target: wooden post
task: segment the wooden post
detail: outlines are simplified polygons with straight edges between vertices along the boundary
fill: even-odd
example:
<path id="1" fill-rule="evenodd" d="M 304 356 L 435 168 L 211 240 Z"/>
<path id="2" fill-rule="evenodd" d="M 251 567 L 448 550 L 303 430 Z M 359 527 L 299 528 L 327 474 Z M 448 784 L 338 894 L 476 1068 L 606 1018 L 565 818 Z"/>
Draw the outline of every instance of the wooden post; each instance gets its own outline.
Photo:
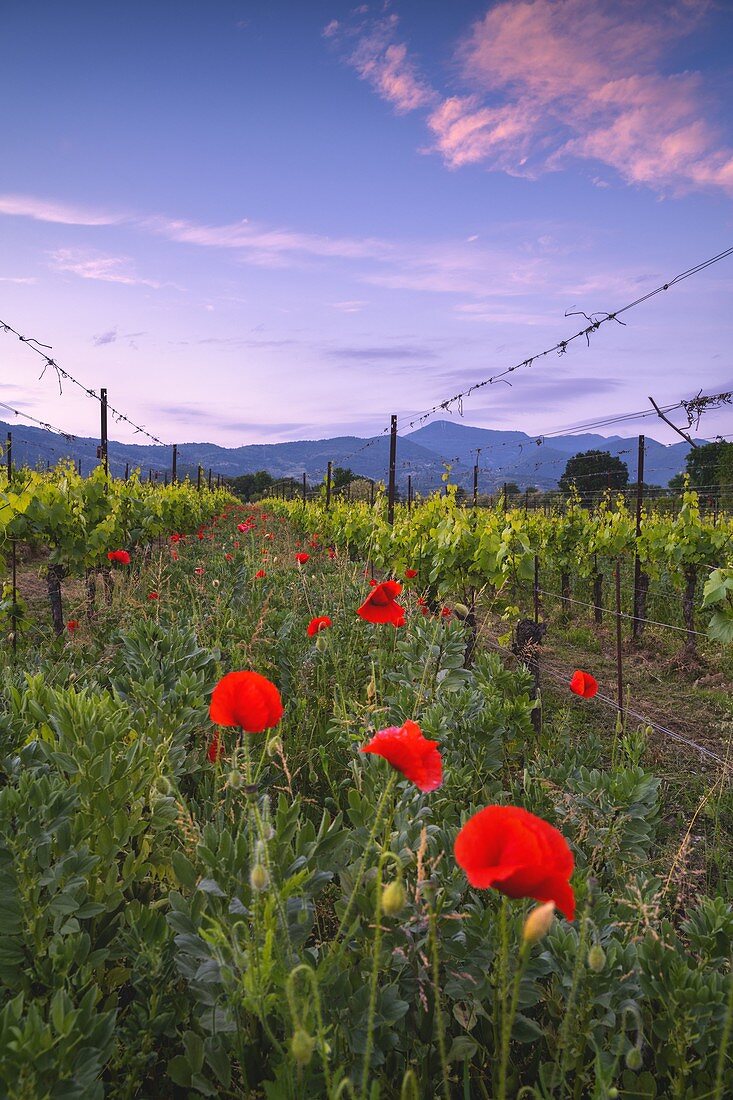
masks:
<path id="1" fill-rule="evenodd" d="M 374 479 L 370 479 L 370 506 L 373 507 L 375 499 L 375 486 Z"/>
<path id="2" fill-rule="evenodd" d="M 177 480 L 177 445 L 174 444 L 172 450 L 172 457 L 171 480 L 171 484 L 176 484 Z"/>
<path id="3" fill-rule="evenodd" d="M 534 615 L 534 620 L 535 624 L 539 623 L 539 558 L 536 553 L 534 556 L 534 574 L 533 593 Z"/>
<path id="4" fill-rule="evenodd" d="M 108 452 L 108 414 L 107 388 L 103 387 L 100 390 L 101 418 L 101 436 L 100 457 L 103 463 L 106 477 L 109 475 Z"/>
<path id="5" fill-rule="evenodd" d="M 392 413 L 390 425 L 389 479 L 388 490 L 388 522 L 391 526 L 394 522 L 395 492 L 396 460 L 397 424 L 397 416 Z"/>
<path id="6" fill-rule="evenodd" d="M 639 435 L 638 440 L 636 509 L 635 544 L 634 575 L 634 588 L 632 634 L 635 640 L 639 637 L 641 625 L 642 575 L 639 553 L 639 544 L 641 533 L 643 502 L 643 484 L 644 474 L 645 440 L 644 435 Z"/>
<path id="7" fill-rule="evenodd" d="M 327 464 L 326 498 L 326 510 L 330 510 L 331 496 L 332 466 L 332 462 L 330 459 Z"/>
<path id="8" fill-rule="evenodd" d="M 506 481 L 503 485 L 503 505 L 502 503 L 503 510 L 503 514 L 506 515 L 507 509 L 507 484 Z"/>
<path id="9" fill-rule="evenodd" d="M 302 477 L 302 501 L 305 506 L 307 497 L 307 485 L 306 472 L 303 472 Z"/>
<path id="10" fill-rule="evenodd" d="M 81 478 L 82 474 L 82 461 L 83 460 L 79 459 L 77 465 L 78 470 L 78 474 Z"/>
<path id="11" fill-rule="evenodd" d="M 208 475 L 208 488 L 210 492 L 212 489 L 212 470 L 213 469 L 209 468 Z"/>
<path id="12" fill-rule="evenodd" d="M 127 462 L 125 467 L 125 471 L 124 478 L 126 482 L 129 478 L 129 462 Z"/>
<path id="13" fill-rule="evenodd" d="M 623 722 L 624 714 L 623 683 L 622 651 L 621 608 L 621 566 L 620 559 L 617 559 L 615 569 L 616 627 L 616 653 L 617 675 L 617 703 L 620 716 Z"/>
<path id="14" fill-rule="evenodd" d="M 476 508 L 477 507 L 478 485 L 478 471 L 479 469 L 478 464 L 474 464 L 473 469 L 473 507 Z"/>
<path id="15" fill-rule="evenodd" d="M 197 490 L 201 491 L 202 481 L 202 468 L 199 463 L 197 470 Z"/>
<path id="16" fill-rule="evenodd" d="M 164 477 L 164 487 L 167 487 L 169 482 L 168 472 L 166 471 L 165 470 Z"/>
<path id="17" fill-rule="evenodd" d="M 10 485 L 12 481 L 12 432 L 7 432 L 7 449 L 6 453 L 7 471 L 7 477 L 8 485 Z"/>
<path id="18" fill-rule="evenodd" d="M 411 475 L 408 475 L 407 498 L 407 504 L 408 512 L 411 511 L 412 503 L 412 479 Z"/>

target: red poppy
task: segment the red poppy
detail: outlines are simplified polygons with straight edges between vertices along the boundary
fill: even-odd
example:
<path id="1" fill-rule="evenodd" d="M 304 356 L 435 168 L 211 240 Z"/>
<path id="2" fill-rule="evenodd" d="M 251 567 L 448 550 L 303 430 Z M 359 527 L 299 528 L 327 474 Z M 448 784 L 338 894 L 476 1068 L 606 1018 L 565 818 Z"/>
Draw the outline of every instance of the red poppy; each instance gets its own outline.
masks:
<path id="1" fill-rule="evenodd" d="M 243 523 L 239 523 L 237 526 L 237 530 L 241 533 L 246 533 L 250 528 L 248 524 Z"/>
<path id="2" fill-rule="evenodd" d="M 223 756 L 223 746 L 218 731 L 216 731 L 207 748 L 207 757 L 211 763 L 215 763 Z"/>
<path id="3" fill-rule="evenodd" d="M 239 541 L 234 541 L 233 544 L 234 549 L 239 549 L 240 545 Z"/>
<path id="4" fill-rule="evenodd" d="M 73 634 L 80 626 L 80 622 L 77 620 L 69 620 L 66 625 L 68 632 Z"/>
<path id="5" fill-rule="evenodd" d="M 442 607 L 440 613 L 442 618 L 450 618 L 452 614 L 452 610 L 447 607 Z"/>
<path id="6" fill-rule="evenodd" d="M 303 565 L 309 560 L 310 556 L 309 554 L 304 552 L 299 552 L 301 553 L 296 554 L 296 560 L 299 565 Z"/>
<path id="7" fill-rule="evenodd" d="M 417 570 L 413 568 L 406 568 L 404 574 L 407 579 L 411 579 L 415 578 L 418 574 Z"/>
<path id="8" fill-rule="evenodd" d="M 361 748 L 359 752 L 380 755 L 422 791 L 427 792 L 437 789 L 442 784 L 442 762 L 437 742 L 426 739 L 417 723 L 408 719 L 402 727 L 391 727 L 377 732 L 368 744 Z"/>
<path id="9" fill-rule="evenodd" d="M 264 578 L 266 575 L 265 570 L 261 569 L 255 573 L 255 578 L 258 579 Z"/>
<path id="10" fill-rule="evenodd" d="M 200 576 L 204 574 L 204 568 L 202 567 L 196 567 L 193 571 L 195 575 Z"/>
<path id="11" fill-rule="evenodd" d="M 474 814 L 459 832 L 454 845 L 454 854 L 472 886 L 480 888 L 493 887 L 511 898 L 531 898 L 542 902 L 553 901 L 569 920 L 573 920 L 575 905 L 574 894 L 569 882 L 574 866 L 573 856 L 562 834 L 547 822 L 520 807 L 492 805 Z"/>
<path id="12" fill-rule="evenodd" d="M 180 541 L 181 539 L 181 535 L 177 533 L 172 533 L 169 538 L 171 543 L 176 543 Z"/>
<path id="13" fill-rule="evenodd" d="M 230 553 L 226 553 L 225 556 L 225 560 L 229 562 L 233 560 L 233 555 Z"/>
<path id="14" fill-rule="evenodd" d="M 268 532 L 269 533 L 265 533 L 264 538 L 268 540 L 273 540 L 274 536 L 273 534 Z"/>
<path id="15" fill-rule="evenodd" d="M 172 560 L 176 561 L 179 559 L 179 555 L 177 551 L 173 547 L 171 550 L 171 556 Z"/>
<path id="16" fill-rule="evenodd" d="M 328 549 L 328 555 L 329 559 L 334 559 L 337 555 L 335 549 L 334 549 L 330 547 Z"/>
<path id="17" fill-rule="evenodd" d="M 311 620 L 307 628 L 307 633 L 309 637 L 312 637 L 324 629 L 332 627 L 332 620 L 327 616 L 321 616 Z"/>
<path id="18" fill-rule="evenodd" d="M 357 614 L 370 623 L 390 623 L 395 626 L 404 625 L 404 609 L 396 601 L 396 597 L 402 592 L 402 585 L 392 580 L 380 583 L 373 588 L 361 606 L 357 610 Z"/>
<path id="19" fill-rule="evenodd" d="M 107 552 L 107 557 L 110 561 L 125 565 L 129 564 L 131 559 L 129 552 L 121 549 Z"/>
<path id="20" fill-rule="evenodd" d="M 252 671 L 237 671 L 226 674 L 215 687 L 211 699 L 209 714 L 212 721 L 221 726 L 237 726 L 250 733 L 259 733 L 278 724 L 284 712 L 280 694 L 276 686 L 264 676 Z"/>
<path id="21" fill-rule="evenodd" d="M 149 592 L 147 596 L 148 600 L 155 601 L 159 599 L 159 593 L 154 590 Z"/>
<path id="22" fill-rule="evenodd" d="M 598 688 L 598 684 L 595 678 L 589 673 L 576 669 L 569 683 L 570 690 L 584 698 L 591 698 L 596 695 Z"/>

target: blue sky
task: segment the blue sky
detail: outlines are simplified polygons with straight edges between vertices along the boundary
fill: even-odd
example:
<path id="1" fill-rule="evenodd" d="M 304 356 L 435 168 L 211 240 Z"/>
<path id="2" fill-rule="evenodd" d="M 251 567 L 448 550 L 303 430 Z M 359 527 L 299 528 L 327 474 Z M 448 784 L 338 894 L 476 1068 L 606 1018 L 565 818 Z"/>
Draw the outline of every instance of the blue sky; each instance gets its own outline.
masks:
<path id="1" fill-rule="evenodd" d="M 229 3 L 214 3 L 9 3 L 3 10 L 5 43 L 0 92 L 5 107 L 0 175 L 0 318 L 52 347 L 58 362 L 91 388 L 107 385 L 112 403 L 166 441 L 208 440 L 228 445 L 381 431 L 393 411 L 404 420 L 577 330 L 567 310 L 607 311 L 733 243 L 733 165 L 732 76 L 733 4 L 686 0 L 639 4 L 624 0 L 512 0 L 502 3 Z M 627 315 L 627 326 L 606 325 L 590 343 L 512 374 L 511 383 L 485 387 L 463 404 L 466 424 L 539 433 L 660 402 L 733 388 L 731 296 L 732 258 Z M 1 332 L 0 400 L 79 434 L 96 434 L 97 405 L 67 385 L 62 395 L 28 349 Z M 731 433 L 731 416 L 723 411 L 705 417 L 700 434 Z M 647 420 L 644 430 L 665 442 L 678 437 Z"/>

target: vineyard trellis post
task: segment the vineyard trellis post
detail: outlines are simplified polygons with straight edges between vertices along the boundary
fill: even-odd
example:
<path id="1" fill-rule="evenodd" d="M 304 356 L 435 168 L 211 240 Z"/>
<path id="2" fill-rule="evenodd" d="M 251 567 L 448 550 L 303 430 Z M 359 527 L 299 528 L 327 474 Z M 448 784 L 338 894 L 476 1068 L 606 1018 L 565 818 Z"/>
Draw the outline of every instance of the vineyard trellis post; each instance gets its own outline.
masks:
<path id="1" fill-rule="evenodd" d="M 208 475 L 208 490 L 211 491 L 212 489 L 212 470 L 213 469 L 209 468 Z"/>
<path id="2" fill-rule="evenodd" d="M 109 477 L 108 450 L 108 429 L 107 388 L 103 386 L 100 390 L 100 411 L 101 415 L 100 432 L 101 439 L 100 452 L 100 458 L 104 466 L 105 476 Z"/>
<path id="3" fill-rule="evenodd" d="M 535 624 L 539 624 L 539 557 L 536 553 L 534 556 L 534 575 L 533 592 L 534 620 Z"/>
<path id="4" fill-rule="evenodd" d="M 302 475 L 302 501 L 304 506 L 306 504 L 307 494 L 307 485 L 306 472 L 304 471 Z"/>
<path id="5" fill-rule="evenodd" d="M 171 479 L 171 484 L 175 485 L 177 481 L 177 461 L 178 449 L 175 443 L 172 448 L 172 456 Z"/>
<path id="6" fill-rule="evenodd" d="M 129 462 L 127 462 L 125 466 L 124 480 L 127 482 L 129 478 Z"/>
<path id="7" fill-rule="evenodd" d="M 330 459 L 327 464 L 326 496 L 326 510 L 330 510 L 331 496 L 332 466 L 332 462 Z"/>
<path id="8" fill-rule="evenodd" d="M 478 488 L 478 464 L 474 464 L 473 469 L 473 507 L 476 508 L 477 506 Z"/>
<path id="9" fill-rule="evenodd" d="M 638 440 L 636 511 L 634 571 L 633 608 L 632 635 L 635 641 L 640 637 L 642 629 L 641 619 L 642 615 L 641 605 L 642 601 L 642 586 L 647 587 L 644 583 L 648 584 L 648 577 L 642 575 L 639 547 L 641 534 L 643 503 L 644 462 L 645 458 L 645 435 L 639 435 Z"/>
<path id="10" fill-rule="evenodd" d="M 506 516 L 507 508 L 507 483 L 505 482 L 503 483 L 502 504 L 502 511 L 505 517 Z"/>
<path id="11" fill-rule="evenodd" d="M 197 490 L 200 491 L 202 483 L 202 468 L 200 463 L 197 468 Z"/>
<path id="12" fill-rule="evenodd" d="M 7 468 L 7 476 L 8 486 L 10 486 L 12 479 L 12 432 L 7 432 L 7 450 L 6 454 Z"/>
<path id="13" fill-rule="evenodd" d="M 621 583 L 621 560 L 617 557 L 615 569 L 615 598 L 616 640 L 617 692 L 617 701 L 618 709 L 622 722 L 624 717 L 623 694 L 622 636 Z"/>
<path id="14" fill-rule="evenodd" d="M 408 475 L 407 498 L 407 504 L 408 512 L 410 512 L 412 507 L 412 479 L 411 475 Z"/>
<path id="15" fill-rule="evenodd" d="M 394 520 L 395 492 L 396 460 L 397 430 L 397 415 L 392 413 L 390 423 L 390 440 L 389 463 L 388 504 L 388 523 L 393 526 Z"/>
<path id="16" fill-rule="evenodd" d="M 370 507 L 373 508 L 375 499 L 375 484 L 374 479 L 370 479 Z"/>

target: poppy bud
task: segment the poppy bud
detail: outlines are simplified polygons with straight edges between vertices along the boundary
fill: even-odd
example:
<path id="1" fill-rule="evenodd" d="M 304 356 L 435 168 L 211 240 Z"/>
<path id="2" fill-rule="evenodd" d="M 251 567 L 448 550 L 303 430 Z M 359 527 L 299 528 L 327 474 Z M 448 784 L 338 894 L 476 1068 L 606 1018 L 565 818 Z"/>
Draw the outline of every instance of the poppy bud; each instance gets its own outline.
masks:
<path id="1" fill-rule="evenodd" d="M 619 1090 L 615 1087 L 611 1087 L 607 1093 L 609 1100 L 616 1100 L 619 1096 Z"/>
<path id="2" fill-rule="evenodd" d="M 382 900 L 382 908 L 384 913 L 388 916 L 397 916 L 405 906 L 406 896 L 402 882 L 398 879 L 388 884 L 383 891 Z"/>
<path id="3" fill-rule="evenodd" d="M 156 782 L 156 788 L 159 793 L 166 796 L 172 794 L 172 785 L 166 776 L 159 776 Z"/>
<path id="4" fill-rule="evenodd" d="M 257 892 L 261 892 L 265 890 L 269 884 L 269 875 L 266 868 L 261 864 L 258 863 L 253 866 L 250 872 L 250 885 L 253 890 Z"/>
<path id="5" fill-rule="evenodd" d="M 323 634 L 319 633 L 316 639 L 315 643 L 316 647 L 319 652 L 325 652 L 328 647 L 328 642 L 326 636 Z"/>
<path id="6" fill-rule="evenodd" d="M 302 1067 L 306 1066 L 310 1063 L 315 1045 L 315 1041 L 313 1037 L 306 1032 L 304 1028 L 298 1027 L 295 1031 L 291 1040 L 291 1052 L 295 1061 L 298 1066 Z"/>
<path id="7" fill-rule="evenodd" d="M 627 1068 L 633 1071 L 637 1071 L 641 1068 L 643 1061 L 641 1052 L 638 1047 L 632 1047 L 627 1053 L 625 1057 L 625 1063 Z"/>
<path id="8" fill-rule="evenodd" d="M 235 769 L 232 769 L 229 773 L 227 781 L 227 785 L 233 789 L 238 790 L 243 786 L 244 780 L 242 773 Z"/>
<path id="9" fill-rule="evenodd" d="M 282 741 L 280 737 L 274 736 L 267 742 L 267 755 L 271 757 L 278 755 L 282 752 Z"/>
<path id="10" fill-rule="evenodd" d="M 548 933 L 553 921 L 555 907 L 554 902 L 550 901 L 533 908 L 525 920 L 522 933 L 523 941 L 530 945 L 537 943 Z"/>
<path id="11" fill-rule="evenodd" d="M 369 703 L 373 702 L 376 696 L 376 686 L 374 676 L 372 676 L 367 686 L 367 699 Z"/>
<path id="12" fill-rule="evenodd" d="M 599 944 L 595 944 L 589 950 L 587 960 L 589 968 L 596 973 L 602 972 L 605 966 L 606 956 L 604 950 Z"/>
<path id="13" fill-rule="evenodd" d="M 466 604 L 460 603 L 456 603 L 454 606 L 454 611 L 457 617 L 461 619 L 466 619 L 469 614 L 469 609 Z"/>

